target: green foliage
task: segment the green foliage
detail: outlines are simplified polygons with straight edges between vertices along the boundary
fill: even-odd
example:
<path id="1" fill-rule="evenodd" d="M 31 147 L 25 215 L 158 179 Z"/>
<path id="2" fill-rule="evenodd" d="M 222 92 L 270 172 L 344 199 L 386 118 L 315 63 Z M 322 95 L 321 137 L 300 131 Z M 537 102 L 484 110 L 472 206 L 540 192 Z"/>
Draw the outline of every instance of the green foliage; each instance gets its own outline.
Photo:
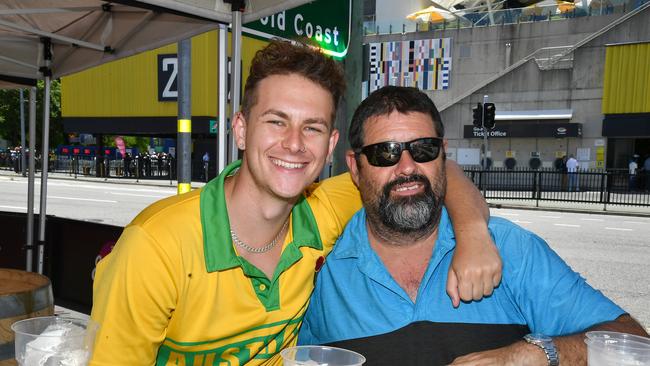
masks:
<path id="1" fill-rule="evenodd" d="M 0 90 L 0 137 L 8 141 L 9 146 L 16 146 L 20 144 L 20 95 L 18 89 L 8 89 L 6 90 Z M 61 113 L 60 82 L 59 79 L 51 81 L 50 100 L 50 149 L 64 142 L 64 137 Z M 37 150 L 41 150 L 42 129 L 44 108 L 43 109 L 44 81 L 38 81 L 36 101 L 36 142 Z M 28 146 L 29 133 L 28 131 L 29 121 L 29 89 L 25 88 L 23 93 L 25 102 L 24 107 L 26 142 Z"/>

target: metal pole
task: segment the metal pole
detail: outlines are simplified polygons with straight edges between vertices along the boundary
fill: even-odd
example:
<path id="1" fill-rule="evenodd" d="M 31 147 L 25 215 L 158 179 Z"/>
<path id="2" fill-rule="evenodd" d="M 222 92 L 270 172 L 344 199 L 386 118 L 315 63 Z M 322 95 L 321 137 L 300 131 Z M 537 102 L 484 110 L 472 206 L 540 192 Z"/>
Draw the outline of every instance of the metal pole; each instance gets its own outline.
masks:
<path id="1" fill-rule="evenodd" d="M 233 1 L 232 6 L 231 58 L 231 82 L 230 86 L 231 108 L 231 122 L 234 121 L 235 114 L 239 111 L 241 86 L 241 52 L 242 14 L 244 7 L 244 1 Z M 231 124 L 230 144 L 231 142 L 230 161 L 234 161 L 238 159 L 238 150 Z"/>
<path id="2" fill-rule="evenodd" d="M 41 188 L 39 218 L 39 233 L 38 256 L 37 268 L 39 275 L 43 273 L 44 250 L 45 242 L 46 218 L 47 212 L 46 208 L 47 200 L 47 189 L 49 145 L 50 99 L 51 75 L 51 70 L 50 68 L 52 55 L 51 50 L 51 43 L 49 38 L 43 38 L 45 66 L 42 71 L 45 77 L 45 86 L 43 98 L 44 116 L 43 121 L 41 159 L 42 168 L 41 177 Z"/>
<path id="3" fill-rule="evenodd" d="M 35 164 L 35 158 L 34 154 L 35 150 L 36 130 L 36 86 L 29 89 L 29 151 L 28 184 L 28 198 L 27 209 L 28 213 L 27 222 L 26 247 L 26 271 L 33 272 L 33 260 L 34 208 Z"/>
<path id="4" fill-rule="evenodd" d="M 219 73 L 218 82 L 218 130 L 217 137 L 218 141 L 217 148 L 217 155 L 218 161 L 217 174 L 220 174 L 226 166 L 227 162 L 227 104 L 227 33 L 227 29 L 225 25 L 220 25 L 218 32 L 218 58 L 219 62 L 218 69 Z"/>
<path id="5" fill-rule="evenodd" d="M 178 81 L 178 122 L 177 143 L 178 147 L 177 154 L 177 162 L 178 178 L 177 191 L 179 195 L 191 191 L 191 114 L 191 39 L 186 39 L 178 42 L 178 62 L 179 66 Z"/>
<path id="6" fill-rule="evenodd" d="M 24 103 L 24 89 L 20 89 L 20 111 L 21 133 L 21 169 L 22 175 L 24 178 L 27 174 L 26 157 L 25 150 L 26 152 L 25 131 L 25 126 Z"/>
<path id="7" fill-rule="evenodd" d="M 484 106 L 488 101 L 488 95 L 484 95 L 483 100 L 483 104 L 482 108 L 484 108 L 482 115 L 482 123 L 484 135 L 483 134 L 484 152 L 483 165 L 483 169 L 486 170 L 488 169 L 488 164 L 487 160 L 488 156 L 488 130 L 485 126 L 485 110 Z"/>

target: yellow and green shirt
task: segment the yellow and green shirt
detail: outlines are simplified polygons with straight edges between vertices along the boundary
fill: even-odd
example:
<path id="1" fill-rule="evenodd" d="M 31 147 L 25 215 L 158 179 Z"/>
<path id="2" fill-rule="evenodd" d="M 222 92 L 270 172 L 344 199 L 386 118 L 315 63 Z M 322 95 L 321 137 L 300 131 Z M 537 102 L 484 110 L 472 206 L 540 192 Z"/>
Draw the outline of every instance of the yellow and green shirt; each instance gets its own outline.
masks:
<path id="1" fill-rule="evenodd" d="M 92 318 L 100 324 L 95 343 L 95 351 L 90 366 L 179 365 L 196 366 L 219 365 L 281 365 L 279 350 L 296 344 L 296 336 L 312 291 L 315 274 L 349 219 L 361 206 L 359 194 L 348 174 L 335 177 L 310 187 L 292 210 L 288 234 L 283 245 L 281 258 L 272 279 L 237 254 L 232 244 L 223 186 L 225 178 L 241 165 L 237 161 L 226 168 L 223 173 L 200 190 L 156 202 L 139 214 L 125 229 L 112 253 L 98 264 L 94 288 Z"/>

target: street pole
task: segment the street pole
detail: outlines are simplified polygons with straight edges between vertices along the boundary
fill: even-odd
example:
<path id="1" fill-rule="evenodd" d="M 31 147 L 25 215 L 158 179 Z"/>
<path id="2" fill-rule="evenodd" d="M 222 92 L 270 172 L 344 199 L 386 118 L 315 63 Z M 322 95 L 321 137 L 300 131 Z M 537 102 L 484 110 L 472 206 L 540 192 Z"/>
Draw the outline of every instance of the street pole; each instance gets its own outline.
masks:
<path id="1" fill-rule="evenodd" d="M 191 39 L 185 39 L 178 42 L 178 119 L 177 142 L 177 194 L 188 193 L 191 189 L 191 136 L 192 132 L 191 111 Z"/>
<path id="2" fill-rule="evenodd" d="M 482 116 L 482 125 L 484 134 L 483 135 L 483 169 L 486 170 L 488 169 L 487 154 L 488 156 L 488 130 L 485 126 L 485 111 L 483 111 Z M 483 100 L 483 109 L 488 100 L 488 95 L 484 95 Z"/>
<path id="3" fill-rule="evenodd" d="M 26 177 L 27 173 L 26 160 L 26 155 L 25 126 L 24 102 L 24 89 L 20 89 L 20 111 L 21 133 L 21 165 L 22 177 Z"/>

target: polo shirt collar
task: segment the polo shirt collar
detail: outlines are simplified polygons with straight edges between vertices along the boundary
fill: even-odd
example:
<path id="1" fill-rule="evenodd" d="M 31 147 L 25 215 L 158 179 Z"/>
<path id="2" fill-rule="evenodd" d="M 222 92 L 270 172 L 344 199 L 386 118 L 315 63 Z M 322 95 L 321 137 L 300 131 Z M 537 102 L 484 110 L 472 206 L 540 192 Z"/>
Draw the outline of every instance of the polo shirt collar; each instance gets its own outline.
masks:
<path id="1" fill-rule="evenodd" d="M 219 271 L 241 266 L 241 261 L 234 248 L 230 234 L 230 225 L 227 210 L 224 188 L 225 178 L 235 173 L 241 165 L 241 159 L 227 166 L 218 177 L 205 185 L 200 194 L 200 211 L 206 269 L 209 272 Z M 297 246 L 306 246 L 322 251 L 322 244 L 314 216 L 304 196 L 302 194 L 291 212 L 291 221 L 293 244 Z"/>
<path id="2" fill-rule="evenodd" d="M 366 211 L 364 207 L 353 216 L 348 224 L 344 233 L 335 245 L 335 249 L 331 255 L 338 259 L 349 258 L 358 258 L 369 257 L 373 251 L 369 242 L 366 221 Z M 455 248 L 455 235 L 446 208 L 443 206 L 438 229 L 438 234 L 435 251 L 442 251 L 446 252 Z"/>

